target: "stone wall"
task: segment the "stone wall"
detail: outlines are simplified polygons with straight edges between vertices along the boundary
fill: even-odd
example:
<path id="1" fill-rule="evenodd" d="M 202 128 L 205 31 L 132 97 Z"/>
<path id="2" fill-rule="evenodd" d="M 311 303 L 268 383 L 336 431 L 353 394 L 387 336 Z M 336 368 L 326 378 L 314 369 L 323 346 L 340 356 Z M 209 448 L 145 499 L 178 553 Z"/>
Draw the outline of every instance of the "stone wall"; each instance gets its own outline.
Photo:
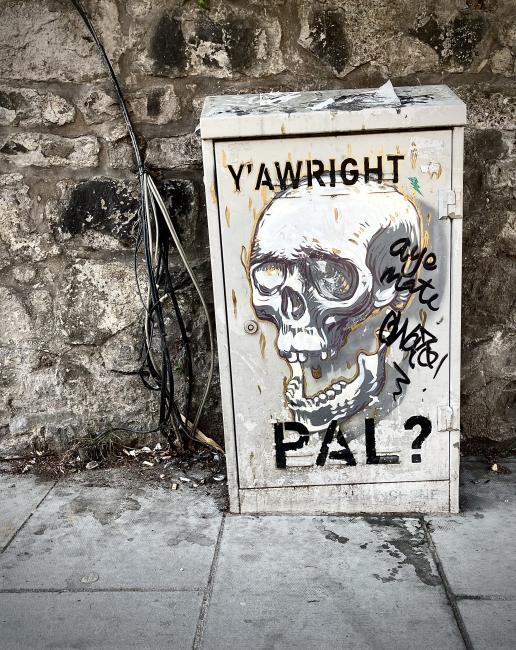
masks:
<path id="1" fill-rule="evenodd" d="M 209 255 L 201 179 L 200 141 L 193 132 L 206 94 L 376 86 L 389 77 L 395 85 L 445 82 L 457 91 L 470 108 L 466 145 L 463 332 L 463 436 L 502 442 L 514 437 L 516 370 L 514 304 L 516 282 L 515 161 L 515 103 L 516 5 L 512 0 L 377 0 L 368 3 L 357 0 L 280 0 L 212 1 L 207 11 L 192 0 L 87 0 L 87 5 L 125 90 L 149 166 L 160 181 L 206 293 L 210 294 Z M 118 423 L 147 427 L 156 415 L 156 396 L 148 393 L 132 373 L 138 368 L 138 341 L 141 312 L 134 283 L 132 245 L 136 202 L 134 168 L 124 126 L 97 51 L 68 0 L 3 0 L 0 9 L 0 451 L 4 454 L 46 444 L 54 448 L 66 446 L 73 437 Z M 174 264 L 182 301 L 190 310 L 188 326 L 196 340 L 198 377 L 202 379 L 207 367 L 206 328 L 183 272 Z M 203 426 L 207 433 L 221 440 L 218 387 L 215 383 Z M 179 356 L 177 338 L 170 345 Z"/>

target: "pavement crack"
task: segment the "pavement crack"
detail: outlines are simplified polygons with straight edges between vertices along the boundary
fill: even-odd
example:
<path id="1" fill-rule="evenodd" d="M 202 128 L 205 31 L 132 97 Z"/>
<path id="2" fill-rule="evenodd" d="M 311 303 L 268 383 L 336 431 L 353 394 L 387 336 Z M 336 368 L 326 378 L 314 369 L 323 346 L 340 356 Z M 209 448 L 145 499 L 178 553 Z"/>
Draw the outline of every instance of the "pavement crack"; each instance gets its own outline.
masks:
<path id="1" fill-rule="evenodd" d="M 43 502 L 54 488 L 60 479 L 56 479 L 53 483 L 49 489 L 44 495 L 31 512 L 13 534 L 2 548 L 0 554 L 5 552 L 10 545 L 18 534 L 25 526 L 35 513 Z"/>
<path id="2" fill-rule="evenodd" d="M 226 515 L 223 513 L 214 551 L 213 557 L 207 584 L 205 588 L 193 643 L 192 650 L 201 650 L 209 607 L 213 590 L 214 583 L 224 528 Z"/>
<path id="3" fill-rule="evenodd" d="M 466 650 L 475 650 L 458 606 L 457 598 L 454 594 L 445 572 L 432 537 L 429 526 L 423 517 L 419 520 L 423 531 L 440 578 L 447 598 L 464 644 Z"/>

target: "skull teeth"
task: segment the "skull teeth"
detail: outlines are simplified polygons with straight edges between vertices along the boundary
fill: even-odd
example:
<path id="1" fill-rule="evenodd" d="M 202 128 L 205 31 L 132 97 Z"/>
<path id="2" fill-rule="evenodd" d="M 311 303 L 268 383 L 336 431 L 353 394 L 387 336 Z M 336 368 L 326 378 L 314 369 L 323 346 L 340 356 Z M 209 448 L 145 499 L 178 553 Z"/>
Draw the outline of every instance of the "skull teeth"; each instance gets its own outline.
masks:
<path id="1" fill-rule="evenodd" d="M 289 363 L 294 363 L 298 362 L 305 363 L 309 357 L 313 359 L 318 357 L 322 360 L 325 360 L 329 358 L 333 358 L 337 356 L 337 350 L 330 350 L 329 352 L 325 350 L 315 351 L 296 351 L 292 350 L 292 351 L 282 353 Z"/>
<path id="2" fill-rule="evenodd" d="M 346 382 L 341 380 L 331 385 L 331 386 L 312 397 L 300 397 L 299 393 L 302 389 L 302 382 L 297 376 L 289 382 L 286 393 L 286 398 L 290 405 L 305 409 L 315 409 L 333 400 L 343 391 L 347 384 Z"/>

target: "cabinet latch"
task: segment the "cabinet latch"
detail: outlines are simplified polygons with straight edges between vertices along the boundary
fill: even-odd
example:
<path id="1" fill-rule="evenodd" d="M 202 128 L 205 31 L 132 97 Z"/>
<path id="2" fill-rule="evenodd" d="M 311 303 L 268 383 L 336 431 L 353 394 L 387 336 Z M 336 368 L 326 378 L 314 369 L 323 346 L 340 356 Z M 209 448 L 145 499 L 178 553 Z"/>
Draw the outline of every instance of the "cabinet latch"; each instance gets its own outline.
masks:
<path id="1" fill-rule="evenodd" d="M 438 194 L 439 210 L 439 219 L 443 219 L 447 218 L 454 219 L 462 219 L 461 200 L 461 193 L 454 190 L 439 190 Z"/>

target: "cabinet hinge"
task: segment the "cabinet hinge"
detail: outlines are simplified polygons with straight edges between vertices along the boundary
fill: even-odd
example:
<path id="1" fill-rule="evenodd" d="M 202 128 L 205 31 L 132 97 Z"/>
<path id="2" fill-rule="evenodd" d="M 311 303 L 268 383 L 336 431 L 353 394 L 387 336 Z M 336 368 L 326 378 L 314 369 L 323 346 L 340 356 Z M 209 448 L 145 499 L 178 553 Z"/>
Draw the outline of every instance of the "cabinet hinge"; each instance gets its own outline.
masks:
<path id="1" fill-rule="evenodd" d="M 443 406 L 439 406 L 437 414 L 437 425 L 438 431 L 449 431 L 454 429 L 453 419 L 454 417 L 454 412 L 452 407 L 448 405 Z"/>
<path id="2" fill-rule="evenodd" d="M 438 194 L 439 210 L 439 219 L 443 219 L 447 218 L 454 219 L 462 219 L 462 211 L 461 207 L 462 201 L 461 193 L 459 191 L 451 190 L 439 190 Z"/>

